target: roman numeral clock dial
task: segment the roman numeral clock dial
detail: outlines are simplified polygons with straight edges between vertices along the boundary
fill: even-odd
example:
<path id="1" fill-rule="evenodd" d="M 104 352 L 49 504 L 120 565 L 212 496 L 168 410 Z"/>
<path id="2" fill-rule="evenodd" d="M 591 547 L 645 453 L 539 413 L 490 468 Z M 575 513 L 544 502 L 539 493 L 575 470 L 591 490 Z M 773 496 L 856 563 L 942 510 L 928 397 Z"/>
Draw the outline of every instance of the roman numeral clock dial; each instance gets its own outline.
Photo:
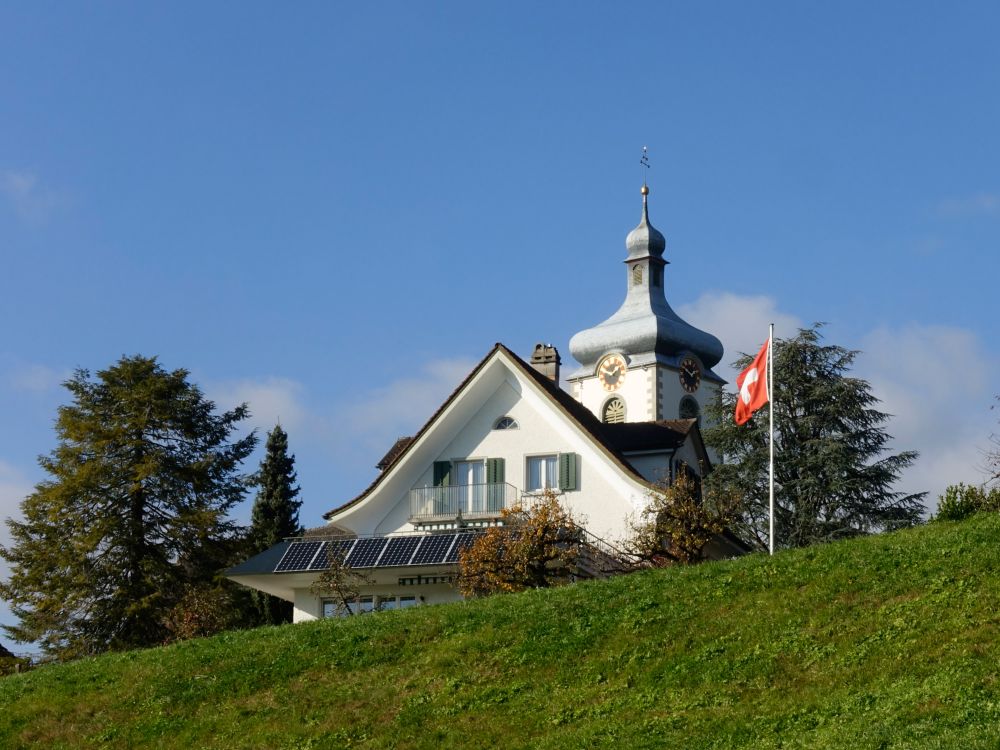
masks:
<path id="1" fill-rule="evenodd" d="M 605 390 L 611 392 L 617 391 L 623 384 L 626 376 L 627 366 L 621 355 L 614 354 L 607 357 L 598 365 L 598 378 Z"/>
<path id="2" fill-rule="evenodd" d="M 701 377 L 701 370 L 697 361 L 691 357 L 686 357 L 680 362 L 679 369 L 679 377 L 682 388 L 688 393 L 693 393 L 697 391 L 700 385 Z"/>

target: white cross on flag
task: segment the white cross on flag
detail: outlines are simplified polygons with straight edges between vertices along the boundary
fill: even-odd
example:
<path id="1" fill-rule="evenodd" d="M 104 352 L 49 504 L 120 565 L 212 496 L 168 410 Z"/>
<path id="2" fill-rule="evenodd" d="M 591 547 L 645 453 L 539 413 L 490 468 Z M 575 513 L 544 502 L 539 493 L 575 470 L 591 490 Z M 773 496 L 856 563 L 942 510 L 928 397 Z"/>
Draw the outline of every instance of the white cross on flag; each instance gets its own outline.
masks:
<path id="1" fill-rule="evenodd" d="M 739 390 L 735 411 L 735 420 L 737 424 L 742 425 L 750 419 L 753 413 L 768 402 L 767 365 L 768 359 L 769 341 L 766 341 L 749 367 L 740 373 L 736 380 L 736 384 Z"/>

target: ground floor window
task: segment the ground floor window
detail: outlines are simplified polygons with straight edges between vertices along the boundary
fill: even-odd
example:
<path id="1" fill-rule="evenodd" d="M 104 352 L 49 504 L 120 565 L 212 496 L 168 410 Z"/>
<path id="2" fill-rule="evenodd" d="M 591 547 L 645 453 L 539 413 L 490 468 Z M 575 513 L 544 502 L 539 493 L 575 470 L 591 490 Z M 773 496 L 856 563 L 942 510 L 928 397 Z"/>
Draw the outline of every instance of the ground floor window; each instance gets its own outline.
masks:
<path id="1" fill-rule="evenodd" d="M 349 603 L 351 614 L 362 614 L 375 611 L 382 611 L 407 608 L 417 606 L 420 602 L 419 597 L 412 595 L 401 596 L 393 594 L 382 595 L 363 596 L 356 600 Z M 326 618 L 342 616 L 344 615 L 342 602 L 332 599 L 322 599 L 322 617 Z"/>

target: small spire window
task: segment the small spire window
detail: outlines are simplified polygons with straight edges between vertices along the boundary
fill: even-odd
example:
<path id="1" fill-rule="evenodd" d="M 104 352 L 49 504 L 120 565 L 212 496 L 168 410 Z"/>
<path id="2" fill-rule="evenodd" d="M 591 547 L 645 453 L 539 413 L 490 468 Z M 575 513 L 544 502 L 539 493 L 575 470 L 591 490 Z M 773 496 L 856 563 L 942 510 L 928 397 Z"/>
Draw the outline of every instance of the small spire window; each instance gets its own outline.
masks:
<path id="1" fill-rule="evenodd" d="M 641 264 L 635 264 L 632 269 L 632 284 L 635 286 L 641 285 L 643 282 L 643 268 Z"/>

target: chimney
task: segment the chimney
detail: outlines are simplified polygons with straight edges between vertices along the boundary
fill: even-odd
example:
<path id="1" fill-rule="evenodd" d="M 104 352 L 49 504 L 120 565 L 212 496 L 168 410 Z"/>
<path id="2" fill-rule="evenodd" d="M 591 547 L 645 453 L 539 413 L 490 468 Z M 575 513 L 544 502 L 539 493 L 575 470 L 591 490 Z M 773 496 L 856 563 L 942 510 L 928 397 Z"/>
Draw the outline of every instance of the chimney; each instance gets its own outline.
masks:
<path id="1" fill-rule="evenodd" d="M 556 348 L 549 344 L 537 343 L 530 359 L 530 365 L 537 371 L 549 379 L 558 386 L 559 380 L 561 359 Z"/>

